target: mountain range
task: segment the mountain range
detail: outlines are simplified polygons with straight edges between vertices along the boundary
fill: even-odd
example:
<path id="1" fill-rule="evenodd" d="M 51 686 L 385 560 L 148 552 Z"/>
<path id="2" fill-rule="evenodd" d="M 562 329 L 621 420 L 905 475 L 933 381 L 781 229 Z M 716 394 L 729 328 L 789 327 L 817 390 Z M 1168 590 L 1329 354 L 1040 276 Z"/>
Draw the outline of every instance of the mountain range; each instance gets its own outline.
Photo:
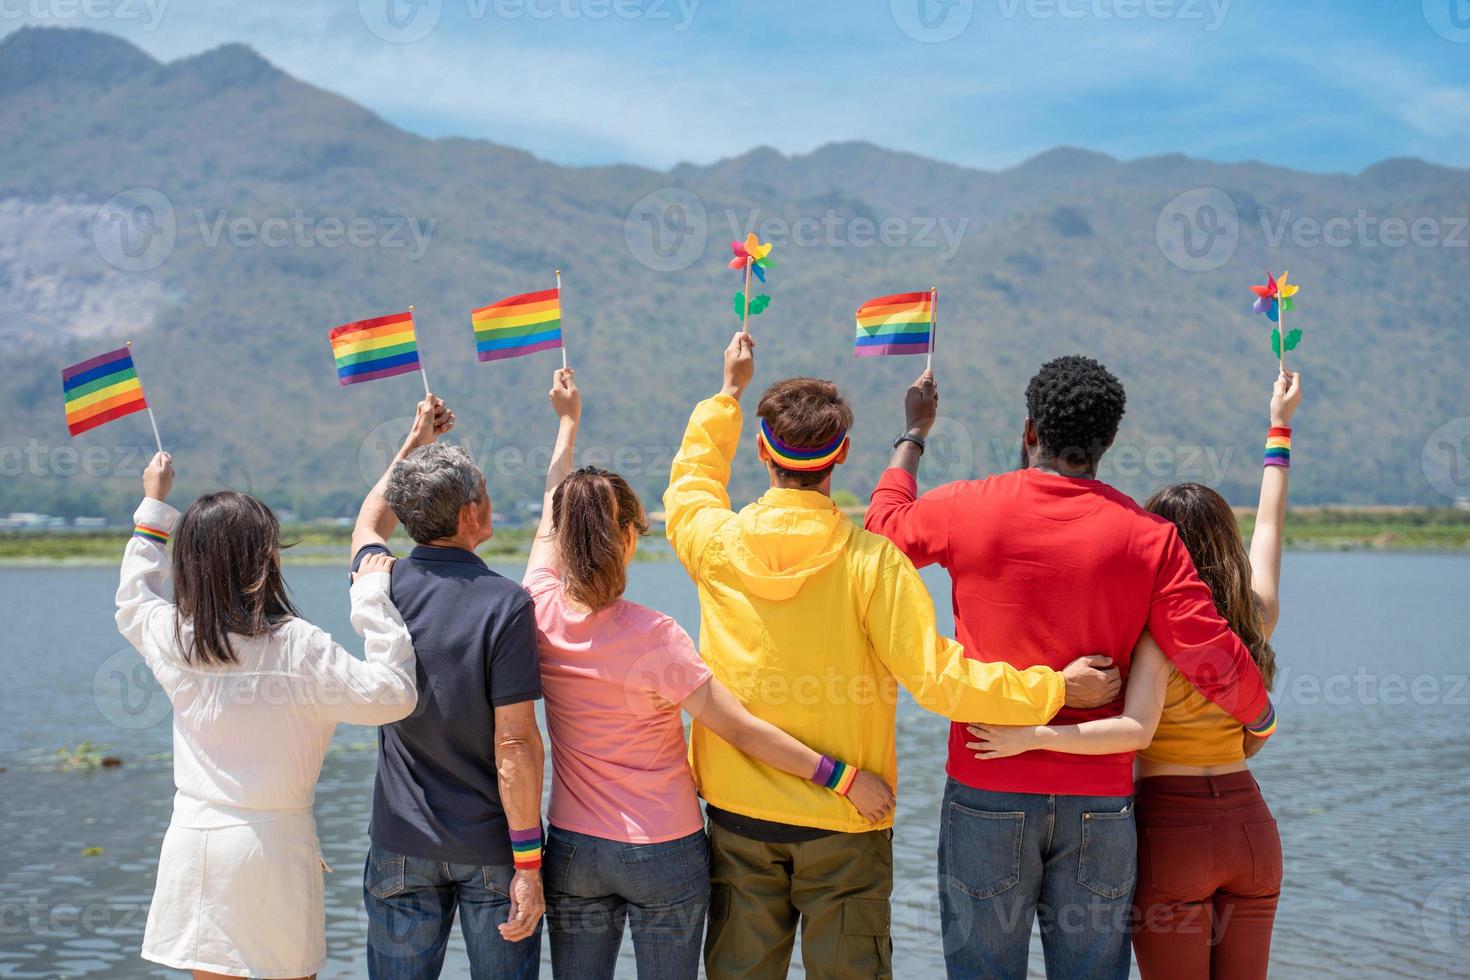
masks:
<path id="1" fill-rule="evenodd" d="M 774 244 L 769 310 L 753 321 L 760 384 L 796 373 L 834 378 L 855 403 L 854 451 L 836 485 L 865 499 L 902 424 L 901 398 L 924 358 L 854 359 L 852 311 L 871 296 L 939 287 L 936 368 L 944 413 L 924 474 L 928 482 L 1000 471 L 1015 465 L 1026 381 L 1044 359 L 1078 351 L 1100 358 L 1125 381 L 1128 415 L 1102 475 L 1135 496 L 1179 479 L 1210 483 L 1239 504 L 1253 499 L 1275 363 L 1267 321 L 1251 314 L 1249 286 L 1287 268 L 1303 289 L 1287 325 L 1304 331 L 1287 364 L 1303 372 L 1306 394 L 1294 441 L 1293 501 L 1303 503 L 1443 504 L 1470 452 L 1470 319 L 1470 173 L 1411 159 L 1386 160 L 1352 176 L 1167 156 L 1124 161 L 1078 148 L 1057 148 L 1004 171 L 983 171 L 863 143 L 834 144 L 794 157 L 764 147 L 708 165 L 568 167 L 490 141 L 414 136 L 348 100 L 290 77 L 241 44 L 163 64 L 119 37 L 85 30 L 23 28 L 0 40 L 0 133 L 8 134 L 0 193 L 0 510 L 126 516 L 152 432 L 141 415 L 69 439 L 57 380 L 60 367 L 130 342 L 166 445 L 175 455 L 183 497 L 221 484 L 251 490 L 305 518 L 350 515 L 424 389 L 415 376 L 339 388 L 326 335 L 331 326 L 414 307 L 426 376 L 458 413 L 457 437 L 481 459 L 500 506 L 536 495 L 554 425 L 544 401 L 556 354 L 481 365 L 474 360 L 469 311 L 510 294 L 548 288 L 561 269 L 566 350 L 585 394 L 584 458 L 625 471 L 653 507 L 691 405 L 718 388 L 721 352 L 736 327 L 728 242 L 752 231 Z M 735 499 L 758 494 L 762 481 L 748 442 L 736 467 Z"/>

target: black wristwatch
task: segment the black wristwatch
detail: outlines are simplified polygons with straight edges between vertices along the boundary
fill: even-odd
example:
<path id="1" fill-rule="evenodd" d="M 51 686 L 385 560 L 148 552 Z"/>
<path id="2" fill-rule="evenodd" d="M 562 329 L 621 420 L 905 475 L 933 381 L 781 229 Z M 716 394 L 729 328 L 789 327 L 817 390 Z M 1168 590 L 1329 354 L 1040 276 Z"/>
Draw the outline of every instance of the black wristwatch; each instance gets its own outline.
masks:
<path id="1" fill-rule="evenodd" d="M 905 431 L 894 440 L 893 447 L 896 451 L 904 442 L 912 442 L 918 449 L 921 456 L 926 449 L 926 442 L 925 438 Z"/>

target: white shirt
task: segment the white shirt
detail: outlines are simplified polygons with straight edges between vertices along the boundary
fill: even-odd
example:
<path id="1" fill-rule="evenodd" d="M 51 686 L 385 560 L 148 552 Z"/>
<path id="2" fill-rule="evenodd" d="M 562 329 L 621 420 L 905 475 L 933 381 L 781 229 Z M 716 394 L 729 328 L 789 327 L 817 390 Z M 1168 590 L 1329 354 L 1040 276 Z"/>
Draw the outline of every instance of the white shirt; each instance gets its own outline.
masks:
<path id="1" fill-rule="evenodd" d="M 238 663 L 226 666 L 188 664 L 175 633 L 175 606 L 161 596 L 170 574 L 165 545 L 136 534 L 126 546 L 116 600 L 116 621 L 124 637 L 139 651 L 173 705 L 174 780 L 181 796 L 204 803 L 251 809 L 297 809 L 311 806 L 325 751 L 338 722 L 373 725 L 401 720 L 413 711 L 417 698 L 413 647 L 404 622 L 388 596 L 389 576 L 381 572 L 360 577 L 351 587 L 351 624 L 365 639 L 365 660 L 356 659 L 324 631 L 298 618 L 289 619 L 265 637 L 230 637 Z M 134 515 L 136 524 L 171 534 L 180 514 L 164 502 L 145 498 Z M 186 622 L 181 633 L 186 646 L 191 634 Z"/>

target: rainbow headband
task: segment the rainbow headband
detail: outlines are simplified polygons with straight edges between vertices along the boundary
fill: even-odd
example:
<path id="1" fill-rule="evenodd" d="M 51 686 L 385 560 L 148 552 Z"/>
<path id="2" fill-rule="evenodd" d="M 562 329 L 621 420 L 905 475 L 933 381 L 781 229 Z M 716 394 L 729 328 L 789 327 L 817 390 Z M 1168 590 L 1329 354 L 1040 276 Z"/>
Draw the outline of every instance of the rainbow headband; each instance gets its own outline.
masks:
<path id="1" fill-rule="evenodd" d="M 766 448 L 774 463 L 783 469 L 800 472 L 813 472 L 823 470 L 834 464 L 847 442 L 847 432 L 841 432 L 825 446 L 813 449 L 789 446 L 774 436 L 766 420 L 762 419 L 758 439 Z"/>

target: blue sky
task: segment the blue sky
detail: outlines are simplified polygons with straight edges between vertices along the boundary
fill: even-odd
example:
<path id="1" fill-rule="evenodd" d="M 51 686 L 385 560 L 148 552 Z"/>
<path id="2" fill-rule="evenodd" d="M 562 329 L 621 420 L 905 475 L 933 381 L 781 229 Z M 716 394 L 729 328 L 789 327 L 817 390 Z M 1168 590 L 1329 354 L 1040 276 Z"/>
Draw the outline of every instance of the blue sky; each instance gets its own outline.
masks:
<path id="1" fill-rule="evenodd" d="M 1221 161 L 1253 159 L 1307 170 L 1354 172 L 1382 158 L 1409 155 L 1470 167 L 1470 0 L 816 0 L 253 0 L 6 0 L 0 4 L 0 33 L 25 23 L 92 27 L 126 36 L 157 57 L 170 59 L 241 40 L 292 74 L 365 104 L 400 126 L 423 134 L 483 137 L 570 164 L 627 162 L 663 168 L 684 160 L 705 163 L 763 144 L 797 154 L 832 141 L 859 139 L 973 166 L 1002 169 L 1059 144 L 1082 146 L 1125 158 L 1172 152 Z"/>

